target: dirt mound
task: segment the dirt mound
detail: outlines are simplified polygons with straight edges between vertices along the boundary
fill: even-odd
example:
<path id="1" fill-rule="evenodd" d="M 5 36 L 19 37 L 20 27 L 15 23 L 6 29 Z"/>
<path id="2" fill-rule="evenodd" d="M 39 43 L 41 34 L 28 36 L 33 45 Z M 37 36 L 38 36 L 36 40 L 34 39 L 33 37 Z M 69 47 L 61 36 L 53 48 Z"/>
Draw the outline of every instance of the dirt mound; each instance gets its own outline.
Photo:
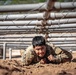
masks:
<path id="1" fill-rule="evenodd" d="M 0 75 L 76 75 L 76 62 L 74 62 L 76 60 L 72 60 L 74 61 L 72 62 L 69 63 L 69 62 L 61 64 L 36 64 L 28 66 L 23 66 L 20 60 L 0 60 Z"/>

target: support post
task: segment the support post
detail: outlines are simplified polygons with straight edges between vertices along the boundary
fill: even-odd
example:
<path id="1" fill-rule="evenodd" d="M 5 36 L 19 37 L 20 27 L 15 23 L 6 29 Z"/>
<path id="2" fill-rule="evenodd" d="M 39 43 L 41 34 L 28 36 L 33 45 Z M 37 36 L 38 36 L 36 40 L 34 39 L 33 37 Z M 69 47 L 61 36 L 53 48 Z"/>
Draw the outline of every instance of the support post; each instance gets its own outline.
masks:
<path id="1" fill-rule="evenodd" d="M 3 46 L 3 60 L 7 59 L 6 58 L 6 43 L 4 43 Z"/>
<path id="2" fill-rule="evenodd" d="M 13 59 L 12 58 L 12 48 L 9 48 L 9 60 Z"/>

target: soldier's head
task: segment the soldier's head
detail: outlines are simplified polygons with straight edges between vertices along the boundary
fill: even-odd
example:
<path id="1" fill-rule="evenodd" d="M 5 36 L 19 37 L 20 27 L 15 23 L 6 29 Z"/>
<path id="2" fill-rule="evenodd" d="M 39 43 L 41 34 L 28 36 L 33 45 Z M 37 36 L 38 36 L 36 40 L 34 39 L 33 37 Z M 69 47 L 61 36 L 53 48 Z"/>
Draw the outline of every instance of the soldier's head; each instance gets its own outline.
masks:
<path id="1" fill-rule="evenodd" d="M 44 37 L 40 36 L 35 36 L 32 41 L 33 48 L 36 53 L 39 57 L 44 57 L 44 56 L 46 52 L 46 43 Z"/>

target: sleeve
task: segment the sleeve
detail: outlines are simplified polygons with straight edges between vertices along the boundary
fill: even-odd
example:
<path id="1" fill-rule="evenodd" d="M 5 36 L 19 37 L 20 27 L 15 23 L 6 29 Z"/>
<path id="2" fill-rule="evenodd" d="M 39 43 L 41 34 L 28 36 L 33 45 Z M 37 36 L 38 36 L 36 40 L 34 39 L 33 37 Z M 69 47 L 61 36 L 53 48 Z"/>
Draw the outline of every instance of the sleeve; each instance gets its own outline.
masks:
<path id="1" fill-rule="evenodd" d="M 58 47 L 51 43 L 52 44 L 49 44 L 52 48 L 53 49 L 51 53 L 54 57 L 55 59 L 54 63 L 55 62 L 58 63 L 62 62 L 71 61 L 72 57 L 72 54 L 66 50 L 62 49 L 63 48 Z"/>
<path id="2" fill-rule="evenodd" d="M 69 52 L 58 47 L 55 47 L 54 52 L 55 50 L 55 56 L 54 57 L 56 58 L 56 62 L 60 62 L 58 63 L 62 62 L 71 61 L 72 57 L 72 54 Z"/>
<path id="3" fill-rule="evenodd" d="M 29 47 L 28 47 L 22 56 L 22 61 L 23 65 L 27 65 L 31 64 L 31 63 L 33 60 L 34 59 L 34 55 L 31 49 L 33 48 Z"/>

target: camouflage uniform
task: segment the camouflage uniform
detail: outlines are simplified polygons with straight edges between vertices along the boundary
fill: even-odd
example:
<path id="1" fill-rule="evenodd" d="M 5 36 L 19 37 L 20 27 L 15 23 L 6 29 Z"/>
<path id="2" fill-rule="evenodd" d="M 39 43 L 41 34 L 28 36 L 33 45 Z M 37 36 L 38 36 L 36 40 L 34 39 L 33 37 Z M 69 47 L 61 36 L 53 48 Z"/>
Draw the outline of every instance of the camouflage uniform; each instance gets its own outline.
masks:
<path id="1" fill-rule="evenodd" d="M 46 45 L 46 53 L 44 57 L 42 58 L 38 57 L 35 52 L 34 53 L 33 46 L 32 45 L 28 47 L 22 56 L 22 61 L 24 65 L 28 65 L 34 63 L 40 63 L 38 62 L 42 59 L 46 59 L 46 63 L 58 63 L 65 62 L 67 59 L 67 61 L 71 61 L 72 57 L 71 53 L 67 52 L 69 51 L 63 50 L 61 48 L 57 47 L 52 44 L 48 45 L 47 43 Z M 51 54 L 55 57 L 55 61 L 49 61 L 47 57 L 50 55 Z"/>

